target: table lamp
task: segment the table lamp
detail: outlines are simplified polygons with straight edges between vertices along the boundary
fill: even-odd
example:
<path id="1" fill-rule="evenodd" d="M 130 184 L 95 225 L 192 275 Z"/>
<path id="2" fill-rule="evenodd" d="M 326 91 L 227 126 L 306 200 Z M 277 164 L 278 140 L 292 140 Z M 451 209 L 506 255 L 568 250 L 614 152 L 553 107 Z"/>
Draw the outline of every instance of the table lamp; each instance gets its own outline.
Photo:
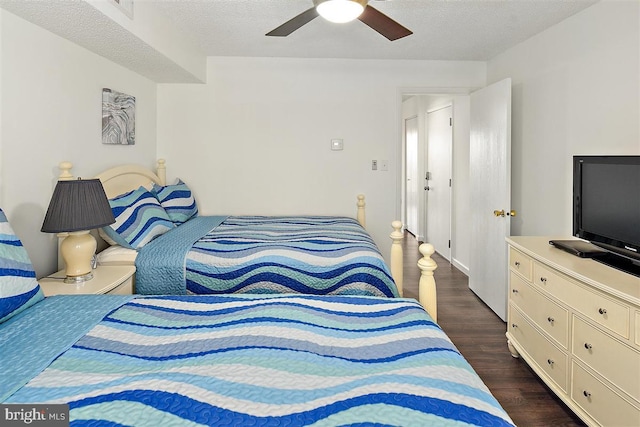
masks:
<path id="1" fill-rule="evenodd" d="M 45 216 L 41 231 L 49 233 L 68 233 L 67 237 L 61 243 L 60 252 L 65 263 L 66 283 L 80 283 L 93 279 L 92 266 L 92 260 L 97 246 L 95 238 L 90 234 L 90 230 L 106 226 L 116 222 L 100 179 L 78 180 L 70 180 L 58 181 Z"/>

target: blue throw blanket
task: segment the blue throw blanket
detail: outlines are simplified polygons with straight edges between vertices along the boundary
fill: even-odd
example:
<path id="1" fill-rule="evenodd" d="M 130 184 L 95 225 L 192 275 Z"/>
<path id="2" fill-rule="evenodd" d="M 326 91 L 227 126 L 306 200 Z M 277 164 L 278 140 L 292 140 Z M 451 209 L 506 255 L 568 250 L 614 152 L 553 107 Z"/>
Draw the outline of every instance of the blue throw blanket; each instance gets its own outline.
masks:
<path id="1" fill-rule="evenodd" d="M 186 294 L 185 275 L 185 259 L 188 252 L 196 241 L 223 222 L 226 217 L 222 216 L 199 216 L 164 234 L 142 247 L 136 258 L 136 294 L 168 294 L 181 295 Z"/>

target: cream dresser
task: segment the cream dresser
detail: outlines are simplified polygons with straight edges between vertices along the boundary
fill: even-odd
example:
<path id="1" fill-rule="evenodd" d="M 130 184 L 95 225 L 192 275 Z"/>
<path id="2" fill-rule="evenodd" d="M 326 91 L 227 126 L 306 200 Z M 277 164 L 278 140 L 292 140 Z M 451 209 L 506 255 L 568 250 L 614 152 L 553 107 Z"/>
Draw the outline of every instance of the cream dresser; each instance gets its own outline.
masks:
<path id="1" fill-rule="evenodd" d="M 514 357 L 522 357 L 549 387 L 588 425 L 640 427 L 640 278 L 617 270 L 590 259 L 583 259 L 560 250 L 548 244 L 550 237 L 521 237 L 508 237 L 509 253 L 509 294 L 507 334 L 509 349 Z"/>

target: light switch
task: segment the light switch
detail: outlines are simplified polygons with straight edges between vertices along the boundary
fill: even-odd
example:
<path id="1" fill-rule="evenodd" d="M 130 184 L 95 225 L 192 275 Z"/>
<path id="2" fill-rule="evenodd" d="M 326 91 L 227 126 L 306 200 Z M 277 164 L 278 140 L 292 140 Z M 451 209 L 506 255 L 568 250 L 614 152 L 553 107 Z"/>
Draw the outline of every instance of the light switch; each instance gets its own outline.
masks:
<path id="1" fill-rule="evenodd" d="M 343 150 L 343 139 L 332 139 L 331 142 L 331 150 L 336 151 Z"/>

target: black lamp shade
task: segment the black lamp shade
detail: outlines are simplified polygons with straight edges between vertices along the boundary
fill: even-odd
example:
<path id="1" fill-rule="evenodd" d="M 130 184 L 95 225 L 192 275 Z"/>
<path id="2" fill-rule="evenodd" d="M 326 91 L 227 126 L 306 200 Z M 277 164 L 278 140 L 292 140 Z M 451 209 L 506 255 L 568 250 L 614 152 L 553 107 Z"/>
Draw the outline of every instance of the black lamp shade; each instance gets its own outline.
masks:
<path id="1" fill-rule="evenodd" d="M 100 179 L 72 180 L 58 181 L 51 199 L 42 227 L 41 232 L 54 233 L 80 231 L 95 229 L 114 223 L 115 219 Z"/>

